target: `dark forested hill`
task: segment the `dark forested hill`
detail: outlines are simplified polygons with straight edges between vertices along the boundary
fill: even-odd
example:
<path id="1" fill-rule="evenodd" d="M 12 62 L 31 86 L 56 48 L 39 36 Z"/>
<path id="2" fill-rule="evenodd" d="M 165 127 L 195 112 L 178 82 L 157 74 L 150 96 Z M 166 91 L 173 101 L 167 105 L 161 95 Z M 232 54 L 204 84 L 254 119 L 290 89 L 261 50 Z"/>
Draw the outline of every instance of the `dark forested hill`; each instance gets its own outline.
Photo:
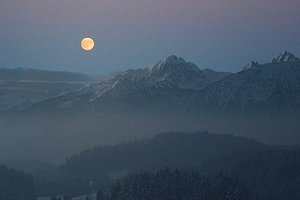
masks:
<path id="1" fill-rule="evenodd" d="M 214 135 L 206 132 L 185 134 L 174 132 L 169 132 L 171 133 L 161 134 L 156 136 L 151 139 L 120 144 L 113 146 L 100 146 L 73 156 L 69 158 L 63 168 L 75 176 L 79 174 L 92 177 L 96 174 L 115 174 L 124 173 L 137 170 L 141 168 L 158 169 L 165 167 L 172 167 L 176 168 L 181 167 L 193 167 L 198 166 L 208 159 L 217 158 L 236 152 L 244 152 L 268 148 L 266 146 L 253 140 L 229 135 Z"/>
<path id="2" fill-rule="evenodd" d="M 213 177 L 220 172 L 226 176 L 239 178 L 248 191 L 257 198 L 265 200 L 282 199 L 296 199 L 299 197 L 300 179 L 300 149 L 297 147 L 281 146 L 270 146 L 259 143 L 253 140 L 229 135 L 214 135 L 206 132 L 190 133 L 169 132 L 171 133 L 161 134 L 151 139 L 120 144 L 112 146 L 100 146 L 95 148 L 70 157 L 64 165 L 51 174 L 51 179 L 52 183 L 59 183 L 62 189 L 64 184 L 68 185 L 64 188 L 69 192 L 76 192 L 80 188 L 86 191 L 94 190 L 99 184 L 103 186 L 103 180 L 112 180 L 120 178 L 129 173 L 134 173 L 141 170 L 151 172 L 167 167 L 171 169 L 198 169 L 201 174 L 209 177 Z M 51 187 L 52 191 L 56 191 L 54 186 L 45 186 L 41 185 L 43 192 L 47 191 L 47 187 Z M 91 181 L 94 185 L 88 185 Z M 60 178 L 55 180 L 55 176 Z"/>
<path id="3" fill-rule="evenodd" d="M 23 172 L 14 170 L 15 169 L 10 169 L 3 165 L 0 165 L 0 200 L 35 200 L 35 191 L 33 177 Z"/>

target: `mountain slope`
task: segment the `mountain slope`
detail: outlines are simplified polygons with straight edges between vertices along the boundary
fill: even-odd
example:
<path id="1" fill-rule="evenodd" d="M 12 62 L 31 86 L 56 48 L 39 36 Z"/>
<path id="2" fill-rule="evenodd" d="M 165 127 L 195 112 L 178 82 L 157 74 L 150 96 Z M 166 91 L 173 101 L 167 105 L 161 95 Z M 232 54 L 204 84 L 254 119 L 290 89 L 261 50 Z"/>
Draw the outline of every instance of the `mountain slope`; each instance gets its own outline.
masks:
<path id="1" fill-rule="evenodd" d="M 232 74 L 233 73 L 227 72 L 217 72 L 213 70 L 209 69 L 204 69 L 203 72 L 206 76 L 208 79 L 210 84 L 211 83 L 216 82 L 221 80 Z"/>

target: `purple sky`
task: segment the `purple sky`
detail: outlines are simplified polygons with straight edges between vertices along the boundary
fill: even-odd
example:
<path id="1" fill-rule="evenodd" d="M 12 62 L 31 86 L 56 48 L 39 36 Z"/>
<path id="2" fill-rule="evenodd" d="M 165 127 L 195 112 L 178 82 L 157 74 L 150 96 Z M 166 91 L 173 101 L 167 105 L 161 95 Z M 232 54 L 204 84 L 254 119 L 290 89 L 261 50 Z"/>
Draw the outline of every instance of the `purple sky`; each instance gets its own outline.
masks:
<path id="1" fill-rule="evenodd" d="M 288 50 L 300 57 L 300 0 L 295 0 L 0 0 L 0 67 L 30 67 L 46 69 L 74 71 L 89 73 L 105 74 L 130 68 L 144 67 L 153 64 L 162 58 L 174 54 L 193 62 L 201 68 L 210 68 L 222 71 L 238 71 L 251 60 L 256 60 L 263 63 L 269 61 L 282 50 Z M 94 37 L 96 44 L 95 50 L 89 52 L 83 52 L 80 47 L 80 41 L 84 36 Z"/>

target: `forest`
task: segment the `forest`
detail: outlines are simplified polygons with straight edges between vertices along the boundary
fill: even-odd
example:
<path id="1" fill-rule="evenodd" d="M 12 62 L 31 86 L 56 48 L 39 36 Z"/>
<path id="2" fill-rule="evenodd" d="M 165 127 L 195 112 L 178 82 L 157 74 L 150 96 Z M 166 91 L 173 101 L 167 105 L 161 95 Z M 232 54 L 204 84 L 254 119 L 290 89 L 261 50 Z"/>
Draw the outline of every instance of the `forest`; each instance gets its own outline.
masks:
<path id="1" fill-rule="evenodd" d="M 109 146 L 99 146 L 68 158 L 65 164 L 52 171 L 39 176 L 36 180 L 38 184 L 37 193 L 41 195 L 60 193 L 79 195 L 90 193 L 100 189 L 105 193 L 107 193 L 120 184 L 124 186 L 123 177 L 134 174 L 139 174 L 136 176 L 143 176 L 143 173 L 151 179 L 159 174 L 163 174 L 162 169 L 169 168 L 168 173 L 173 174 L 174 171 L 179 170 L 182 176 L 190 177 L 190 171 L 195 171 L 200 175 L 212 181 L 220 174 L 233 180 L 239 180 L 240 186 L 244 187 L 251 199 L 267 200 L 280 199 L 289 199 L 294 200 L 299 199 L 300 177 L 300 150 L 299 146 L 275 146 L 262 144 L 254 140 L 230 135 L 217 135 L 206 132 L 185 133 L 175 132 L 171 132 L 158 135 L 151 139 L 141 140 Z M 127 177 L 127 179 L 134 182 L 136 175 Z M 146 187 L 150 187 L 149 183 Z"/>
<path id="2" fill-rule="evenodd" d="M 109 193 L 105 194 L 99 190 L 97 194 L 97 200 L 121 200 L 138 199 L 151 200 L 155 199 L 160 200 L 190 200 L 194 199 L 233 200 L 244 200 L 251 199 L 250 195 L 238 179 L 234 179 L 220 174 L 211 179 L 204 176 L 197 170 L 190 171 L 182 170 L 171 170 L 166 168 L 153 173 L 145 172 L 141 172 L 133 175 L 129 175 L 113 184 Z"/>
<path id="3" fill-rule="evenodd" d="M 34 180 L 32 176 L 20 171 L 18 171 L 14 169 L 10 169 L 3 165 L 0 165 L 0 200 L 35 200 L 36 196 L 35 191 Z"/>

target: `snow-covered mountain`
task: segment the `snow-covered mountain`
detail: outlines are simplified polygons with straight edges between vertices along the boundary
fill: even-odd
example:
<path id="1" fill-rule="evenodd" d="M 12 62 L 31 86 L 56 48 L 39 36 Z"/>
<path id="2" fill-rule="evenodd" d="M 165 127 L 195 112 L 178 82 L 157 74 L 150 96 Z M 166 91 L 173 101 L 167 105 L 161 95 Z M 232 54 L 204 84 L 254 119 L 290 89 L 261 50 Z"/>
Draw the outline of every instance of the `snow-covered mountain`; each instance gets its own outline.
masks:
<path id="1" fill-rule="evenodd" d="M 128 70 L 115 76 L 110 79 L 96 83 L 88 84 L 76 92 L 45 101 L 38 104 L 38 107 L 42 106 L 55 105 L 56 109 L 89 109 L 93 108 L 102 109 L 115 109 L 120 110 L 133 108 L 139 110 L 150 110 L 154 108 L 177 108 L 173 105 L 184 105 L 185 101 L 183 99 L 192 94 L 204 88 L 213 82 L 221 79 L 229 75 L 229 73 L 220 72 L 216 72 L 212 70 L 201 70 L 194 64 L 186 61 L 182 58 L 174 55 L 160 61 L 156 64 L 150 67 L 144 69 Z M 91 108 L 86 108 L 88 104 Z"/>
<path id="2" fill-rule="evenodd" d="M 80 110 L 92 110 L 96 112 L 105 110 L 109 112 L 138 111 L 169 112 L 173 111 L 182 112 L 205 113 L 209 112 L 226 113 L 232 113 L 245 116 L 254 113 L 263 113 L 276 115 L 282 113 L 299 113 L 300 109 L 300 60 L 292 54 L 287 52 L 282 52 L 269 63 L 263 64 L 252 62 L 248 65 L 240 72 L 234 74 L 223 72 L 217 72 L 208 69 L 204 70 L 200 70 L 197 66 L 177 56 L 171 56 L 150 67 L 144 69 L 128 70 L 115 76 L 110 79 L 96 83 L 89 83 L 77 91 L 39 102 L 30 107 L 31 109 L 38 110 L 64 111 L 67 110 L 73 111 Z"/>
<path id="3" fill-rule="evenodd" d="M 201 102 L 200 106 L 208 110 L 223 111 L 233 111 L 241 115 L 246 115 L 252 112 L 263 112 L 271 113 L 275 115 L 281 113 L 299 113 L 300 109 L 300 60 L 290 53 L 284 52 L 274 58 L 271 63 L 260 65 L 257 63 L 253 62 L 244 70 L 238 73 L 233 74 L 218 82 L 212 84 L 200 92 L 199 95 L 198 102 Z"/>
<path id="4" fill-rule="evenodd" d="M 183 58 L 179 57 L 173 55 L 159 62 L 151 68 L 149 76 L 153 79 L 157 81 L 167 81 L 179 88 L 184 89 L 190 89 L 199 90 L 203 88 L 208 85 L 209 81 L 206 75 L 194 64 L 190 62 L 186 62 Z"/>
<path id="5" fill-rule="evenodd" d="M 173 85 L 179 88 L 184 89 L 188 89 L 199 90 L 207 86 L 211 82 L 210 78 L 214 78 L 216 77 L 207 76 L 204 71 L 200 70 L 196 65 L 190 62 L 186 62 L 183 58 L 173 55 L 161 60 L 153 66 L 143 69 L 132 70 L 128 70 L 119 76 L 121 77 L 125 77 L 131 80 L 139 82 L 146 82 L 155 84 L 159 82 L 168 82 Z M 217 74 L 219 73 L 215 72 Z"/>

